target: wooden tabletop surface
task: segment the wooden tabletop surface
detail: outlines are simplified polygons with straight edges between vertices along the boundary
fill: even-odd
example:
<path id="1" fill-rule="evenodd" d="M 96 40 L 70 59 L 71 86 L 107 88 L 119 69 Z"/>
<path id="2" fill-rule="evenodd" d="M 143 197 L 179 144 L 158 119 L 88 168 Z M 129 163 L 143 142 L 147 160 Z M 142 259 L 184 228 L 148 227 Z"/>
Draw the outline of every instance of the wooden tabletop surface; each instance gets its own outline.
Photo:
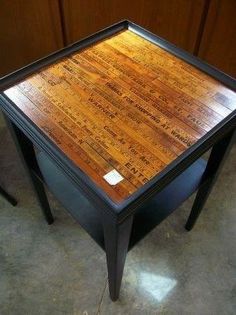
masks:
<path id="1" fill-rule="evenodd" d="M 36 125 L 85 173 L 116 203 L 122 202 L 156 175 L 233 111 L 236 107 L 236 93 L 204 73 L 162 49 L 130 31 L 125 30 L 56 63 L 42 70 L 4 92 L 30 119 Z"/>

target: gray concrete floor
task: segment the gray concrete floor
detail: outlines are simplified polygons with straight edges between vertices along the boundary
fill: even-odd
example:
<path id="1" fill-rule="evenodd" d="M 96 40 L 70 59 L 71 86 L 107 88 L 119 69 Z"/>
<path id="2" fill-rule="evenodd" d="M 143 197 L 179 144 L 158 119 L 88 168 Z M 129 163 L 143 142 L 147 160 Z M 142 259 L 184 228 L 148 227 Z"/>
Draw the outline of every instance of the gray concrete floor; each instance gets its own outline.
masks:
<path id="1" fill-rule="evenodd" d="M 49 194 L 51 205 L 56 218 L 55 224 L 49 226 L 45 223 L 34 195 L 31 189 L 12 142 L 0 117 L 0 180 L 2 185 L 19 200 L 18 207 L 12 207 L 0 196 L 0 315 L 57 315 L 61 314 L 76 315 L 144 314 L 187 315 L 225 315 L 236 314 L 236 158 L 236 147 L 234 146 L 217 183 L 194 230 L 188 233 L 183 227 L 190 210 L 193 198 L 185 202 L 182 206 L 135 247 L 127 256 L 120 298 L 116 303 L 109 301 L 105 257 L 103 252 L 86 233 Z"/>

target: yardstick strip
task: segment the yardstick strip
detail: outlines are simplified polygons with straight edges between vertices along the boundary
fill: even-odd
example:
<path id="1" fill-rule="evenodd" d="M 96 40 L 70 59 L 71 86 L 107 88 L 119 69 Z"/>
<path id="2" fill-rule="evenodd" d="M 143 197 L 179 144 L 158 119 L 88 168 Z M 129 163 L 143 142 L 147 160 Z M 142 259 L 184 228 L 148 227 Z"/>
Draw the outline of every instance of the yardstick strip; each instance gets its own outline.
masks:
<path id="1" fill-rule="evenodd" d="M 82 153 L 80 147 L 76 146 L 74 142 L 72 142 L 69 136 L 58 127 L 53 121 L 49 119 L 48 115 L 44 116 L 42 112 L 36 109 L 34 104 L 21 94 L 15 89 L 9 89 L 5 94 L 16 103 L 19 107 L 32 121 L 36 125 L 58 146 L 61 150 L 73 160 L 75 164 L 80 165 L 81 170 L 86 170 L 86 174 L 90 176 L 95 180 L 98 185 L 104 188 L 108 192 L 112 199 L 116 200 L 118 202 L 122 201 L 124 197 L 122 197 L 113 189 L 108 185 L 102 181 L 99 175 L 99 169 Z"/>
<path id="2" fill-rule="evenodd" d="M 123 36 L 131 36 L 133 39 L 135 36 L 135 45 L 137 49 L 141 48 L 143 53 L 144 54 L 140 55 L 146 58 L 147 62 L 153 65 L 160 65 L 159 70 L 166 71 L 166 73 L 170 74 L 173 79 L 179 83 L 175 86 L 181 86 L 182 89 L 186 88 L 187 93 L 190 93 L 197 98 L 200 97 L 203 102 L 207 102 L 213 105 L 213 104 L 222 105 L 230 110 L 234 110 L 235 106 L 236 96 L 232 91 L 223 86 L 215 80 L 207 76 L 207 80 L 204 80 L 204 73 L 201 77 L 197 77 L 194 75 L 196 70 L 193 66 L 192 68 L 192 74 L 184 70 L 186 63 L 155 45 L 143 39 L 139 36 L 129 31 L 123 33 Z M 225 100 L 224 105 L 221 101 L 219 96 L 218 101 L 216 94 L 223 93 Z M 125 41 L 128 43 L 129 41 Z"/>
<path id="3" fill-rule="evenodd" d="M 33 123 L 57 145 L 59 149 L 71 159 L 74 164 L 90 177 L 92 181 L 106 193 L 114 202 L 119 203 L 126 199 L 161 171 L 214 127 L 236 108 L 236 94 L 232 91 L 204 73 L 128 30 L 119 33 L 68 57 L 42 70 L 4 92 Z M 104 179 L 105 175 L 115 169 L 124 178 L 115 185 L 111 185 Z"/>

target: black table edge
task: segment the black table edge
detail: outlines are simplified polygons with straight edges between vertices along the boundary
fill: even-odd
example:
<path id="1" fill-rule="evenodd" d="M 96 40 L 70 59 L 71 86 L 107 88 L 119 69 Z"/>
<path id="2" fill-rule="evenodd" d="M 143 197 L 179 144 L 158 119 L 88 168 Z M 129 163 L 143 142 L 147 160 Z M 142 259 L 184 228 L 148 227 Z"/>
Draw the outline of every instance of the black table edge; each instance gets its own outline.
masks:
<path id="1" fill-rule="evenodd" d="M 101 188 L 96 185 L 88 176 L 78 169 L 67 156 L 64 155 L 50 139 L 43 134 L 40 129 L 29 120 L 2 92 L 0 98 L 0 107 L 9 117 L 30 139 L 33 143 L 48 154 L 54 161 L 71 179 L 81 190 L 81 191 L 95 203 L 108 211 L 112 215 L 119 220 L 123 220 L 126 216 L 131 214 L 140 205 L 160 191 L 169 183 L 180 174 L 214 144 L 226 134 L 236 127 L 236 110 L 226 117 L 226 118 L 169 165 L 161 172 L 122 203 L 117 204 L 108 197 Z M 160 46 L 189 63 L 197 67 L 229 87 L 235 87 L 235 80 L 213 67 L 205 63 L 198 58 L 175 46 L 137 25 L 129 21 L 125 20 L 115 24 L 107 28 L 35 62 L 5 77 L 0 80 L 0 91 L 2 91 L 38 70 L 58 60 L 75 52 L 110 36 L 124 29 L 129 29 L 155 44 Z"/>

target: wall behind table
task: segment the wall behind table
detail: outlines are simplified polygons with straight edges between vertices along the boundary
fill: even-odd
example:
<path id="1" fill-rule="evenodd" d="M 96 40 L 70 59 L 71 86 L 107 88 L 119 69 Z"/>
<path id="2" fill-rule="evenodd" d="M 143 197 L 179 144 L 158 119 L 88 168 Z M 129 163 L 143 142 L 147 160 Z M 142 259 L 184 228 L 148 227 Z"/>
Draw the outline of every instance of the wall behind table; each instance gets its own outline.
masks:
<path id="1" fill-rule="evenodd" d="M 128 19 L 146 28 L 156 34 L 193 53 L 195 47 L 202 15 L 205 4 L 205 0 L 152 0 L 90 0 L 86 1 L 82 0 L 62 0 L 63 16 L 66 41 L 68 44 L 91 34 L 122 19 Z"/>
<path id="2" fill-rule="evenodd" d="M 48 54 L 58 49 L 63 47 L 63 42 L 61 24 L 59 10 L 59 4 L 57 0 L 1 0 L 0 3 L 0 77 Z"/>
<path id="3" fill-rule="evenodd" d="M 160 36 L 196 55 L 230 75 L 236 76 L 236 20 L 235 16 L 236 8 L 236 0 L 0 0 L 0 77 L 52 52 L 93 33 L 122 19 L 129 19 L 139 24 Z"/>
<path id="4" fill-rule="evenodd" d="M 205 60 L 209 63 L 214 65 L 223 71 L 236 78 L 236 0 L 211 0 L 204 29 L 199 51 L 199 57 Z"/>

